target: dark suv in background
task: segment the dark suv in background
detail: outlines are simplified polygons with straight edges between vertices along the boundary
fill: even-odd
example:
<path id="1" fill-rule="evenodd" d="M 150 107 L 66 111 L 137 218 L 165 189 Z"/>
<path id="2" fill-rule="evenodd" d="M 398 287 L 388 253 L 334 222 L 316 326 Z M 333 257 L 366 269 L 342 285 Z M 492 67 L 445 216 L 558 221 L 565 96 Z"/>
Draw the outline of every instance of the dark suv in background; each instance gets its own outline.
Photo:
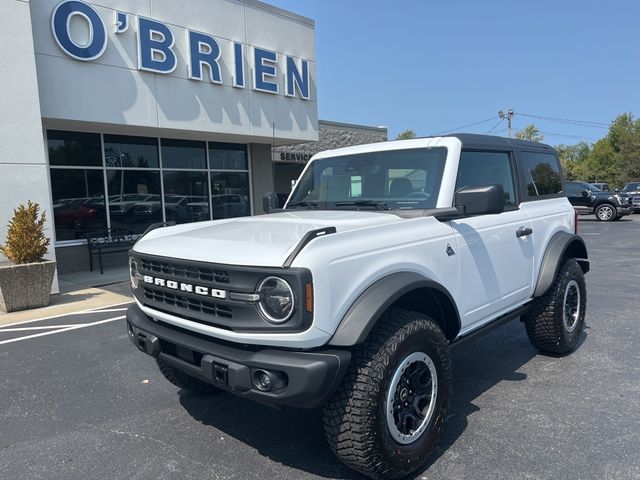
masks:
<path id="1" fill-rule="evenodd" d="M 578 214 L 595 214 L 598 221 L 613 221 L 631 213 L 633 207 L 630 196 L 626 193 L 604 192 L 589 183 L 578 181 L 565 181 L 563 186 L 568 199 Z"/>
<path id="2" fill-rule="evenodd" d="M 633 209 L 634 213 L 640 212 L 640 182 L 636 181 L 637 182 L 632 182 L 627 184 L 623 187 L 622 192 L 630 196 L 632 200 Z"/>

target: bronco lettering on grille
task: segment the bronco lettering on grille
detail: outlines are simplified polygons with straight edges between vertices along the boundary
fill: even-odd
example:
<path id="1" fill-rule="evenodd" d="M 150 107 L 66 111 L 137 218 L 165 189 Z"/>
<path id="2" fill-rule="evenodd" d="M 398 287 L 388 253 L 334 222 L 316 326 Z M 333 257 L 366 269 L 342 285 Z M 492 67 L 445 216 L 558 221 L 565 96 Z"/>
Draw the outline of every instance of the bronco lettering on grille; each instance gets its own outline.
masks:
<path id="1" fill-rule="evenodd" d="M 192 293 L 194 292 L 199 295 L 208 296 L 221 299 L 227 298 L 227 293 L 225 290 L 215 289 L 203 286 L 196 285 L 159 278 L 148 275 L 144 275 L 143 278 L 144 283 L 168 288 L 174 290 L 179 290 L 185 292 Z"/>

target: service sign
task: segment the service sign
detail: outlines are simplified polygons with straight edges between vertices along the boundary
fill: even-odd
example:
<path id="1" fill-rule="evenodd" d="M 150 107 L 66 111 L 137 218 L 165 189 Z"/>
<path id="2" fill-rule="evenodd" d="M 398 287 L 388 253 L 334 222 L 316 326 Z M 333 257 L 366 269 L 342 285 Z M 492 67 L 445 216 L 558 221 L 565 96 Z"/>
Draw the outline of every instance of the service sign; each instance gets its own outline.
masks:
<path id="1" fill-rule="evenodd" d="M 138 69 L 159 74 L 168 74 L 179 68 L 174 33 L 168 23 L 116 10 L 112 19 L 104 19 L 90 4 L 77 0 L 65 0 L 57 5 L 51 16 L 51 28 L 54 39 L 65 54 L 78 61 L 91 62 L 101 57 L 109 46 L 108 28 L 112 28 L 116 35 L 126 33 L 131 27 L 136 29 Z M 281 94 L 306 100 L 310 100 L 310 76 L 308 60 L 286 55 L 282 63 L 278 52 L 232 41 L 231 49 L 222 49 L 214 36 L 207 33 L 187 29 L 187 52 L 182 52 L 187 63 L 188 78 L 197 81 L 208 82 L 215 86 L 223 84 L 220 61 L 223 56 L 232 70 L 232 87 L 246 88 L 249 82 L 253 90 L 273 94 Z M 87 38 L 74 38 L 71 22 L 84 22 L 89 33 Z M 277 77 L 284 75 L 284 92 L 281 92 Z M 285 71 L 279 71 L 282 64 Z"/>

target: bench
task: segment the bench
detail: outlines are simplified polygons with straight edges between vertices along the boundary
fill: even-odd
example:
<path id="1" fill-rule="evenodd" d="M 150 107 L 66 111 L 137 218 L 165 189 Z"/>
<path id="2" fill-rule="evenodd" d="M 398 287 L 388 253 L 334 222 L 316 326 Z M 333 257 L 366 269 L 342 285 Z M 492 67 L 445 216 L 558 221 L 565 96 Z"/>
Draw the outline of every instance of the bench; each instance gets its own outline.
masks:
<path id="1" fill-rule="evenodd" d="M 93 257 L 97 255 L 99 264 L 100 274 L 104 274 L 102 256 L 106 254 L 126 252 L 132 247 L 140 236 L 140 234 L 134 234 L 131 230 L 121 229 L 106 229 L 108 230 L 90 232 L 86 234 L 87 244 L 89 253 L 90 267 L 90 271 L 93 272 Z"/>

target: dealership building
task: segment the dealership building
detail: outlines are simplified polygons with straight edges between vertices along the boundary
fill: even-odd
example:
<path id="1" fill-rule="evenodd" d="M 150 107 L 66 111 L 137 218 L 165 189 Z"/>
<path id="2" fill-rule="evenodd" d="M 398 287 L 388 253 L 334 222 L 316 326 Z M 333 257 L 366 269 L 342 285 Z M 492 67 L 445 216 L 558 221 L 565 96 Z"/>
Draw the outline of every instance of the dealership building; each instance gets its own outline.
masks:
<path id="1" fill-rule="evenodd" d="M 4 71 L 0 83 L 0 240 L 5 238 L 7 224 L 16 205 L 31 200 L 40 203 L 47 216 L 46 234 L 54 240 L 49 256 L 58 260 L 59 273 L 78 268 L 77 257 L 86 255 L 86 233 L 112 227 L 142 232 L 152 223 L 164 220 L 184 222 L 260 213 L 262 194 L 273 189 L 272 147 L 318 140 L 314 21 L 255 0 L 104 0 L 100 1 L 50 0 L 3 0 L 1 37 L 3 48 Z"/>

